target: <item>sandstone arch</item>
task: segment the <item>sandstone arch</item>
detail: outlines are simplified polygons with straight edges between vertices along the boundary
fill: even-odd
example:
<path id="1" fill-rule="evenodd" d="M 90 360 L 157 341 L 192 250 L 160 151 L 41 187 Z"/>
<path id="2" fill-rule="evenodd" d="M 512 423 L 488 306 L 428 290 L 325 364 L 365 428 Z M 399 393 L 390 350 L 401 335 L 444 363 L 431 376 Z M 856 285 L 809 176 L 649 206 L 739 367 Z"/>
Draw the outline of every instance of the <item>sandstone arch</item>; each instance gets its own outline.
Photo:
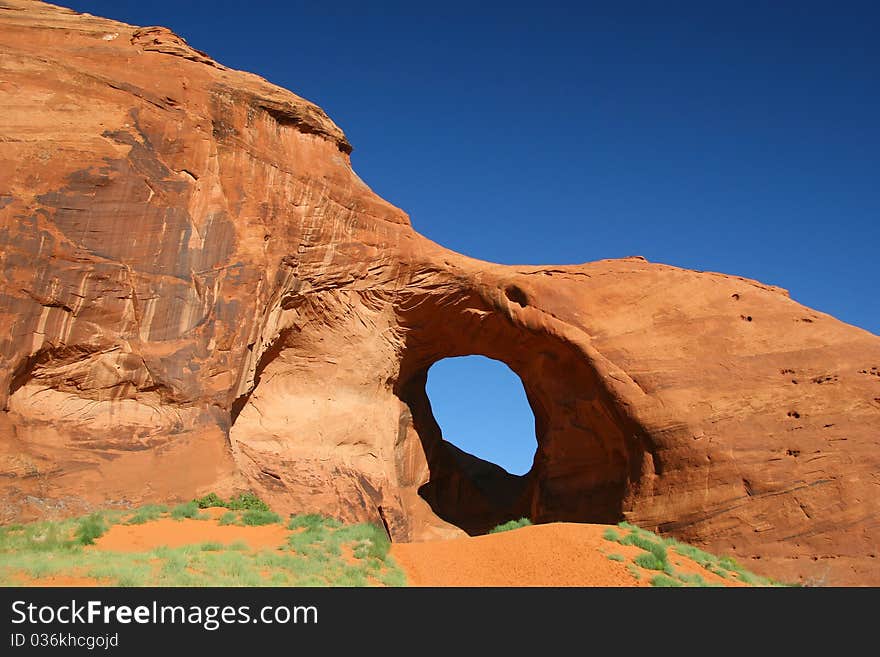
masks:
<path id="1" fill-rule="evenodd" d="M 430 477 L 419 489 L 440 516 L 471 533 L 481 533 L 513 517 L 527 516 L 538 522 L 558 520 L 601 522 L 616 522 L 623 518 L 625 499 L 639 483 L 646 463 L 643 433 L 616 403 L 589 362 L 577 348 L 546 326 L 529 326 L 523 292 L 518 287 L 510 286 L 489 302 L 475 295 L 467 309 L 428 297 L 402 306 L 401 319 L 405 340 L 395 392 L 408 407 L 427 462 Z M 523 478 L 507 475 L 496 466 L 465 455 L 442 439 L 425 390 L 428 369 L 440 359 L 468 355 L 481 355 L 503 362 L 520 377 L 535 418 L 537 450 L 533 467 Z M 512 287 L 521 291 L 515 302 L 506 291 Z"/>
<path id="2" fill-rule="evenodd" d="M 440 357 L 477 353 L 502 360 L 522 377 L 535 414 L 541 443 L 534 471 L 523 488 L 522 501 L 534 519 L 629 520 L 747 561 L 756 571 L 782 578 L 821 576 L 830 584 L 880 583 L 877 555 L 880 538 L 880 338 L 792 301 L 786 291 L 736 276 L 691 271 L 631 258 L 564 266 L 501 266 L 457 255 L 417 234 L 405 213 L 375 195 L 351 168 L 347 138 L 319 107 L 256 76 L 226 69 L 163 27 L 147 30 L 26 0 L 6 0 L 0 21 L 0 117 L 0 521 L 81 512 L 96 504 L 178 500 L 210 490 L 255 489 L 281 511 L 325 512 L 346 520 L 382 521 L 396 541 L 455 534 L 418 493 L 436 471 L 451 471 L 437 454 L 423 394 L 423 372 Z"/>

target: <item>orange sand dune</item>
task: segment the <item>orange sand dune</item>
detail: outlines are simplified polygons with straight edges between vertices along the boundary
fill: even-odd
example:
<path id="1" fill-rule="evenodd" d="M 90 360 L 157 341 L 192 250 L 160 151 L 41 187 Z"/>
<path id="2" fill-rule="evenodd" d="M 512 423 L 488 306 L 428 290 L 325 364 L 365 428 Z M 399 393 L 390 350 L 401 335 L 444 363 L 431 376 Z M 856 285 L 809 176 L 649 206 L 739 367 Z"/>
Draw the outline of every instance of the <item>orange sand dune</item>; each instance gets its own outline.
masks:
<path id="1" fill-rule="evenodd" d="M 405 571 L 410 585 L 427 587 L 444 586 L 490 587 L 495 586 L 546 586 L 557 587 L 608 586 L 612 587 L 649 586 L 651 576 L 646 570 L 639 581 L 627 570 L 627 564 L 642 551 L 638 548 L 610 542 L 601 537 L 608 525 L 564 523 L 553 523 L 525 527 L 501 533 L 442 541 L 393 544 L 391 555 Z M 670 554 L 670 559 L 678 571 L 685 573 L 698 573 L 708 582 L 734 586 L 743 585 L 738 582 L 725 580 L 705 570 L 690 560 L 677 554 Z M 625 562 L 609 560 L 607 554 L 618 554 L 625 557 Z"/>

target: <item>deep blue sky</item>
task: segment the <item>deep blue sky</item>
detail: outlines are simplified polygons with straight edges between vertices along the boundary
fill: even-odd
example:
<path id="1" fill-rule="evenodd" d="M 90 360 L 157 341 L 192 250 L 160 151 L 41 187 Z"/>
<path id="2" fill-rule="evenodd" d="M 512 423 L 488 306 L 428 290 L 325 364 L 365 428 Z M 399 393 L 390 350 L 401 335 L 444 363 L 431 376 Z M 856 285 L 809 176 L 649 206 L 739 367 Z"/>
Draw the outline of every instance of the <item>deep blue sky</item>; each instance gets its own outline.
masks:
<path id="1" fill-rule="evenodd" d="M 356 171 L 378 193 L 410 213 L 416 229 L 445 246 L 476 257 L 506 263 L 575 263 L 636 254 L 672 265 L 737 274 L 788 288 L 795 300 L 880 334 L 880 2 L 722 2 L 488 3 L 476 8 L 469 3 L 251 2 L 112 1 L 62 0 L 64 6 L 141 25 L 166 25 L 226 65 L 252 71 L 321 105 L 350 137 Z M 459 378 L 431 394 L 436 409 L 460 388 Z M 497 400 L 514 394 L 510 384 L 498 384 Z"/>

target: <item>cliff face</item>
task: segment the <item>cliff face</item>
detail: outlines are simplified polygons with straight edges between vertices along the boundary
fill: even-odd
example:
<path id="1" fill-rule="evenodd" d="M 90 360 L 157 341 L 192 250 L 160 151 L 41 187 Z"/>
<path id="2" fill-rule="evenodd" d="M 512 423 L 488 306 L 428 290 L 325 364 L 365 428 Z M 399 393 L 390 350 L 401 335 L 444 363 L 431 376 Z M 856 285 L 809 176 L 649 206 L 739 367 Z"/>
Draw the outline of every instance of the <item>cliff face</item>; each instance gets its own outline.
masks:
<path id="1" fill-rule="evenodd" d="M 384 523 L 396 541 L 477 532 L 516 515 L 536 520 L 631 521 L 740 558 L 755 570 L 782 578 L 807 577 L 830 584 L 880 583 L 876 554 L 880 531 L 880 338 L 793 302 L 785 291 L 738 277 L 689 271 L 632 258 L 573 266 L 521 267 L 483 263 L 446 250 L 414 232 L 405 213 L 373 194 L 352 170 L 345 135 L 318 107 L 253 75 L 227 69 L 164 28 L 139 28 L 27 0 L 0 0 L 0 496 L 0 520 L 79 512 L 91 505 L 184 498 L 210 490 L 254 489 L 282 511 L 313 512 Z M 425 392 L 426 371 L 439 358 L 477 353 L 506 362 L 522 379 L 536 419 L 538 450 L 532 471 L 521 479 L 457 450 L 442 439 Z"/>

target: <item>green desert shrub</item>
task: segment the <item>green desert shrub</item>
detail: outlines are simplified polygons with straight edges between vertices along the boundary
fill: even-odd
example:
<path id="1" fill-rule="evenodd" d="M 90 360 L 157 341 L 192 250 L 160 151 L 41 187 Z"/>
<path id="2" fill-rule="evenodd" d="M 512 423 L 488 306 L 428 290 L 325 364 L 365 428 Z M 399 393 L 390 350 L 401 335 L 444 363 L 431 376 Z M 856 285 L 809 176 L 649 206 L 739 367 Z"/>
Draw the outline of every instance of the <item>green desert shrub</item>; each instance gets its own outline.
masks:
<path id="1" fill-rule="evenodd" d="M 517 520 L 511 520 L 502 524 L 500 524 L 493 528 L 489 533 L 498 533 L 515 529 L 531 525 L 532 523 L 530 519 L 524 517 Z"/>
<path id="2" fill-rule="evenodd" d="M 270 511 L 269 505 L 252 492 L 244 492 L 229 499 L 225 506 L 231 510 L 238 511 L 249 510 L 266 511 Z"/>
<path id="3" fill-rule="evenodd" d="M 373 559 L 384 560 L 389 552 L 391 544 L 385 529 L 366 522 L 353 527 L 348 537 L 343 536 L 343 541 L 347 538 L 352 541 L 354 557 L 358 559 Z M 343 531 L 339 529 L 337 533 Z"/>
<path id="4" fill-rule="evenodd" d="M 98 513 L 94 513 L 80 520 L 77 525 L 75 532 L 76 541 L 82 545 L 92 545 L 96 539 L 103 535 L 107 530 L 107 526 L 102 515 Z"/>
<path id="5" fill-rule="evenodd" d="M 661 571 L 664 575 L 657 575 L 654 579 L 662 583 L 653 585 L 664 586 L 671 585 L 664 582 L 671 578 L 679 586 L 715 586 L 715 584 L 706 582 L 702 575 L 678 573 L 668 558 L 667 548 L 671 548 L 677 553 L 692 560 L 707 571 L 728 579 L 734 574 L 741 581 L 749 585 L 762 586 L 777 586 L 781 584 L 764 577 L 759 576 L 747 570 L 733 558 L 728 556 L 719 558 L 696 547 L 683 543 L 671 537 L 661 537 L 654 533 L 626 522 L 621 522 L 617 526 L 630 532 L 618 541 L 623 544 L 636 546 L 645 551 L 634 559 L 635 563 L 647 569 Z M 609 540 L 614 540 L 612 530 L 606 530 L 604 537 Z"/>
<path id="6" fill-rule="evenodd" d="M 192 501 L 187 503 L 178 505 L 171 510 L 171 517 L 178 520 L 183 518 L 198 519 L 202 517 L 199 513 L 199 509 L 198 504 L 194 501 Z"/>
<path id="7" fill-rule="evenodd" d="M 216 507 L 227 507 L 227 502 L 225 501 L 214 492 L 211 492 L 206 495 L 194 500 L 199 508 L 202 509 Z"/>
<path id="8" fill-rule="evenodd" d="M 603 539 L 614 542 L 622 543 L 623 537 L 617 532 L 611 528 L 606 528 L 603 533 Z"/>
<path id="9" fill-rule="evenodd" d="M 666 563 L 668 556 L 666 546 L 661 542 L 655 541 L 642 535 L 636 533 L 632 533 L 623 538 L 623 543 L 629 545 L 633 545 L 647 552 L 654 554 L 660 561 Z"/>
<path id="10" fill-rule="evenodd" d="M 649 552 L 644 552 L 637 555 L 634 559 L 634 563 L 643 568 L 650 570 L 664 571 L 666 563 L 660 560 L 653 554 Z"/>
<path id="11" fill-rule="evenodd" d="M 674 540 L 671 544 L 674 550 L 680 554 L 690 559 L 699 565 L 707 569 L 718 561 L 718 558 L 694 546 L 683 543 Z"/>

